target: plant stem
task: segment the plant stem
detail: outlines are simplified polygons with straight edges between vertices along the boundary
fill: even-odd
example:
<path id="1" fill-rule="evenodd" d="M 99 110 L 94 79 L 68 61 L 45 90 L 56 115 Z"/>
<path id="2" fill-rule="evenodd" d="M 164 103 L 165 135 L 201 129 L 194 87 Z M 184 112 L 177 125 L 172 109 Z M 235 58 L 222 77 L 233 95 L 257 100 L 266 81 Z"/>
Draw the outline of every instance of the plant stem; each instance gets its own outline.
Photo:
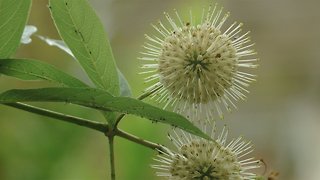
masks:
<path id="1" fill-rule="evenodd" d="M 128 133 L 119 129 L 116 129 L 116 130 L 115 134 L 120 137 L 124 138 L 128 140 L 144 146 L 154 150 L 159 150 L 163 152 L 167 152 L 166 151 L 163 147 L 162 145 L 151 142 L 143 139 L 134 135 Z"/>
<path id="2" fill-rule="evenodd" d="M 104 132 L 108 131 L 108 125 L 106 124 L 93 121 L 77 117 L 60 113 L 45 109 L 33 106 L 30 105 L 17 102 L 18 103 L 7 103 L 3 105 L 5 105 L 19 109 L 37 114 L 61 120 L 67 122 L 90 128 L 104 133 Z"/>
<path id="3" fill-rule="evenodd" d="M 163 87 L 161 86 L 157 86 L 159 87 L 156 87 L 150 91 L 146 92 L 142 94 L 138 97 L 137 98 L 138 100 L 142 100 L 149 96 L 157 91 L 161 88 Z"/>
<path id="4" fill-rule="evenodd" d="M 92 129 L 99 131 L 106 134 L 106 135 L 109 139 L 109 144 L 110 142 L 110 137 L 112 137 L 111 143 L 112 141 L 112 147 L 113 145 L 113 138 L 114 136 L 118 136 L 128 140 L 144 146 L 154 150 L 160 150 L 164 152 L 167 151 L 159 144 L 157 144 L 143 139 L 134 135 L 128 133 L 124 131 L 117 128 L 113 130 L 111 130 L 107 124 L 97 122 L 86 119 L 81 118 L 56 112 L 49 110 L 33 106 L 27 104 L 19 103 L 7 103 L 3 105 L 5 105 L 19 109 L 29 112 L 56 119 L 75 124 Z"/>
<path id="5" fill-rule="evenodd" d="M 109 152 L 110 150 L 109 155 L 110 159 L 111 171 L 111 180 L 115 180 L 115 170 L 114 155 L 114 136 L 112 135 L 108 137 L 109 141 Z"/>
<path id="6" fill-rule="evenodd" d="M 136 98 L 139 100 L 142 100 L 146 98 L 160 89 L 162 86 L 159 86 L 150 91 L 146 92 L 145 92 Z M 115 127 L 117 127 L 122 118 L 127 114 L 120 114 L 117 118 L 116 120 Z"/>

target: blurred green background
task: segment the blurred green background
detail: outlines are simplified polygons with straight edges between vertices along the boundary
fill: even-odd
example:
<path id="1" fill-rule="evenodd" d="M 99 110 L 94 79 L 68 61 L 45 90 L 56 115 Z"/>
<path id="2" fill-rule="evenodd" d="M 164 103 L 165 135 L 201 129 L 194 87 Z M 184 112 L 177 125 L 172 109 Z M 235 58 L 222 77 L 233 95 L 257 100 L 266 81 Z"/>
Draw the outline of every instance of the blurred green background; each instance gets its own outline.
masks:
<path id="1" fill-rule="evenodd" d="M 250 30 L 261 60 L 260 66 L 254 73 L 258 74 L 258 82 L 251 86 L 247 102 L 238 102 L 238 109 L 227 115 L 224 121 L 219 121 L 219 125 L 227 124 L 230 128 L 230 138 L 242 135 L 255 144 L 255 150 L 252 156 L 263 158 L 267 165 L 268 172 L 274 170 L 280 172 L 280 180 L 316 180 L 320 179 L 320 53 L 320 2 L 316 0 L 268 0 L 219 0 L 218 3 L 232 13 L 228 23 L 235 21 L 244 22 L 244 30 Z M 109 179 L 109 167 L 107 139 L 100 133 L 84 128 L 21 111 L 0 105 L 0 180 L 92 180 Z M 142 76 L 138 75 L 140 63 L 137 58 L 144 40 L 144 34 L 153 32 L 150 24 L 162 19 L 164 10 L 172 13 L 174 8 L 186 13 L 190 9 L 199 10 L 213 2 L 206 0 L 157 0 L 90 0 L 102 21 L 110 38 L 117 64 L 127 78 L 136 97 L 147 86 L 143 84 Z M 149 167 L 156 152 L 117 137 L 115 141 L 116 174 L 118 180 L 131 180 L 158 179 L 154 175 L 154 171 Z M 54 47 L 50 47 L 38 39 L 34 37 L 31 45 L 22 45 L 15 56 L 39 59 L 54 65 L 68 73 L 88 81 L 78 64 L 62 51 Z M 120 127 L 140 137 L 171 146 L 166 137 L 170 127 L 132 116 L 128 116 L 120 123 Z M 38 34 L 54 38 L 59 38 L 48 11 L 46 0 L 33 0 L 33 6 L 28 24 L 38 26 Z M 42 103 L 37 105 L 59 111 L 100 121 L 104 121 L 99 113 L 85 108 L 63 104 Z M 28 88 L 54 85 L 41 82 L 24 82 L 11 78 L 0 76 L 0 91 L 16 88 Z"/>

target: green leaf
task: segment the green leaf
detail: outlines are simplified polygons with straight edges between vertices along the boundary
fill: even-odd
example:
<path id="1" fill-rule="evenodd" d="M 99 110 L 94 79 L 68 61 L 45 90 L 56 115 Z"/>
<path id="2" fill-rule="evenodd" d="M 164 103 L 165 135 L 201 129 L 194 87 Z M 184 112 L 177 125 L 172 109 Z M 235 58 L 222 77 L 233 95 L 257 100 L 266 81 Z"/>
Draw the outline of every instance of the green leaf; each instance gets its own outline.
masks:
<path id="1" fill-rule="evenodd" d="M 53 66 L 39 61 L 27 59 L 0 59 L 0 74 L 2 74 L 24 80 L 47 80 L 52 82 L 56 82 L 62 85 L 72 87 L 89 87 L 81 81 L 57 69 Z"/>
<path id="2" fill-rule="evenodd" d="M 131 114 L 140 116 L 149 119 L 153 121 L 160 122 L 172 125 L 180 128 L 186 131 L 191 133 L 205 138 L 210 139 L 209 137 L 185 118 L 182 116 L 173 112 L 166 111 L 143 102 L 132 98 L 126 97 L 114 97 L 107 92 L 99 89 L 87 88 L 45 88 L 41 89 L 15 90 L 10 90 L 0 94 L 0 103 L 27 102 L 38 102 L 42 101 L 51 102 L 63 102 L 76 104 L 88 107 L 105 111 L 113 111 L 121 113 Z"/>
<path id="3" fill-rule="evenodd" d="M 77 79 L 57 69 L 53 66 L 39 61 L 34 60 L 18 59 L 0 59 L 0 73 L 5 75 L 14 77 L 23 80 L 45 80 L 57 83 L 64 86 L 73 87 L 88 87 L 88 85 Z M 115 113 L 101 111 L 106 118 L 110 123 L 113 123 L 116 117 Z"/>
<path id="4" fill-rule="evenodd" d="M 55 46 L 62 50 L 74 58 L 75 58 L 68 46 L 64 43 L 65 42 L 61 40 L 51 39 L 46 37 L 40 36 L 38 36 L 38 37 L 49 45 L 51 46 Z M 120 91 L 120 96 L 124 96 L 128 97 L 132 96 L 132 94 L 130 86 L 128 82 L 125 77 L 119 69 L 117 68 L 118 75 L 119 79 Z"/>
<path id="5" fill-rule="evenodd" d="M 50 8 L 52 16 L 59 33 L 74 55 L 95 85 L 99 88 L 104 89 L 116 96 L 119 96 L 119 81 L 112 51 L 103 27 L 94 11 L 86 0 L 50 0 Z"/>
<path id="6" fill-rule="evenodd" d="M 7 58 L 14 54 L 20 44 L 20 40 L 26 23 L 31 5 L 31 0 L 0 0 L 0 43 L 0 58 Z"/>
<path id="7" fill-rule="evenodd" d="M 51 46 L 55 46 L 62 50 L 68 54 L 75 59 L 75 57 L 68 46 L 66 45 L 64 41 L 60 40 L 52 39 L 46 37 L 40 36 L 38 36 L 38 37 L 49 45 Z M 131 90 L 129 85 L 127 81 L 119 69 L 117 68 L 118 75 L 119 79 L 120 91 L 120 96 L 126 96 L 130 97 L 131 95 Z M 103 114 L 111 126 L 114 125 L 115 125 L 116 115 L 115 113 L 105 112 Z"/>
<path id="8" fill-rule="evenodd" d="M 131 89 L 129 84 L 127 80 L 120 70 L 118 68 L 117 71 L 118 69 L 118 73 L 120 84 L 120 96 L 127 97 L 131 97 L 132 95 Z"/>

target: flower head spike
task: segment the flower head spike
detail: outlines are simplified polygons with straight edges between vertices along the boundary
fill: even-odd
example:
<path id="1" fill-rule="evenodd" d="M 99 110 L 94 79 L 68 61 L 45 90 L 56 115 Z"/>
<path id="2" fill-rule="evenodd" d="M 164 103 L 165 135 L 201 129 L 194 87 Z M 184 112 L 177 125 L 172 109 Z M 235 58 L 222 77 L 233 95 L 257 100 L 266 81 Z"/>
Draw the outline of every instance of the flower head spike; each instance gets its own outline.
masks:
<path id="1" fill-rule="evenodd" d="M 178 150 L 177 153 L 168 149 L 164 152 L 160 151 L 160 153 L 155 160 L 159 164 L 151 166 L 158 170 L 157 175 L 165 177 L 171 180 L 197 180 L 195 179 L 204 180 L 251 180 L 256 179 L 257 175 L 248 171 L 261 167 L 259 165 L 260 161 L 253 158 L 243 158 L 253 151 L 252 146 L 250 142 L 246 142 L 240 137 L 227 143 L 227 137 L 228 131 L 225 127 L 219 136 L 215 139 L 215 125 L 211 136 L 215 141 L 206 140 L 187 134 L 180 129 L 178 132 L 174 131 L 174 135 L 169 137 Z"/>
<path id="2" fill-rule="evenodd" d="M 190 14 L 190 22 L 184 22 L 175 10 L 176 19 L 165 13 L 165 17 L 170 25 L 168 28 L 161 22 L 152 26 L 158 31 L 158 36 L 152 36 L 146 35 L 147 42 L 144 44 L 145 51 L 140 59 L 144 61 L 143 70 L 142 74 L 150 74 L 145 80 L 153 83 L 146 91 L 151 91 L 158 87 L 157 91 L 154 95 L 158 102 L 165 102 L 165 108 L 169 105 L 173 106 L 173 110 L 195 121 L 213 119 L 216 114 L 223 118 L 221 105 L 230 110 L 232 105 L 236 109 L 234 101 L 245 98 L 246 89 L 256 76 L 244 71 L 246 69 L 256 67 L 255 61 L 258 60 L 253 56 L 257 53 L 251 48 L 254 44 L 250 44 L 249 32 L 242 34 L 241 29 L 242 23 L 233 23 L 227 28 L 222 27 L 230 14 L 223 15 L 222 8 L 218 9 L 216 6 L 208 8 L 208 11 L 203 10 L 203 14 L 200 23 L 196 23 Z"/>

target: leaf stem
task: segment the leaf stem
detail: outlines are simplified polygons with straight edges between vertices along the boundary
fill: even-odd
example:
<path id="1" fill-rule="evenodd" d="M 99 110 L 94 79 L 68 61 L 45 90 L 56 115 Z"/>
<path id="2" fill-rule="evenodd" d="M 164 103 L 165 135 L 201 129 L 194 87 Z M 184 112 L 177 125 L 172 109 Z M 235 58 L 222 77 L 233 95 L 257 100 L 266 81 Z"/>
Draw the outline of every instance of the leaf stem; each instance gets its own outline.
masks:
<path id="1" fill-rule="evenodd" d="M 18 103 L 7 103 L 3 105 L 5 105 L 16 108 L 22 110 L 49 117 L 53 118 L 67 122 L 75 124 L 82 126 L 99 131 L 104 133 L 104 132 L 108 131 L 108 125 L 106 124 L 93 121 L 77 117 L 60 113 L 53 111 L 37 107 L 30 105 L 17 102 Z"/>

